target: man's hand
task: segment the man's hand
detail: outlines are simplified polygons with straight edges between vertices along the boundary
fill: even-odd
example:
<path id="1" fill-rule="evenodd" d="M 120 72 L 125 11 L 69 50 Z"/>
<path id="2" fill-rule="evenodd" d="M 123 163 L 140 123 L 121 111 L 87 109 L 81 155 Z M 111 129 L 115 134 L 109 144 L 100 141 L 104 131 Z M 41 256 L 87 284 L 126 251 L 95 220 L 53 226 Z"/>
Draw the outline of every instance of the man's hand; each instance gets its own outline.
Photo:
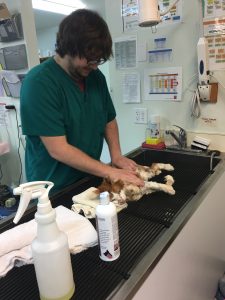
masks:
<path id="1" fill-rule="evenodd" d="M 112 161 L 112 165 L 118 168 L 125 169 L 129 170 L 134 171 L 136 170 L 137 164 L 132 160 L 128 158 L 121 155 L 121 156 L 118 157 Z"/>
<path id="2" fill-rule="evenodd" d="M 112 168 L 108 176 L 113 181 L 121 180 L 125 183 L 130 183 L 139 186 L 144 186 L 144 181 L 138 177 L 135 170 L 121 169 L 116 168 Z"/>

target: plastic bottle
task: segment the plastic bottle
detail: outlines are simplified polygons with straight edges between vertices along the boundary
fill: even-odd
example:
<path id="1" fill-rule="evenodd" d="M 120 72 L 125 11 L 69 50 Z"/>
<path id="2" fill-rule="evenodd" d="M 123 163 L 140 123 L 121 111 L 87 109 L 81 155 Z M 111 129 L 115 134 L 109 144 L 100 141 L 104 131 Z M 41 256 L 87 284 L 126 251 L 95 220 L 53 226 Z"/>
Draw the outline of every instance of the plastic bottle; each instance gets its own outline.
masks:
<path id="1" fill-rule="evenodd" d="M 160 138 L 160 117 L 156 115 L 152 115 L 151 118 L 149 125 L 150 132 L 149 135 L 150 133 L 150 138 Z"/>
<path id="2" fill-rule="evenodd" d="M 65 300 L 71 298 L 75 290 L 68 241 L 66 234 L 59 230 L 56 221 L 56 214 L 50 203 L 48 195 L 49 191 L 54 185 L 52 182 L 44 181 L 38 181 L 22 184 L 12 192 L 16 195 L 21 195 L 19 207 L 16 215 L 13 221 L 15 224 L 19 221 L 26 209 L 31 199 L 38 198 L 37 211 L 35 215 L 35 219 L 37 223 L 37 236 L 31 244 L 37 281 L 41 299 L 46 300 Z"/>
<path id="3" fill-rule="evenodd" d="M 109 192 L 104 192 L 100 194 L 100 204 L 96 208 L 96 219 L 98 236 L 99 244 L 100 258 L 105 261 L 112 261 L 117 259 L 120 255 L 119 237 L 118 226 L 118 221 L 116 207 L 114 203 L 110 202 L 109 196 Z"/>

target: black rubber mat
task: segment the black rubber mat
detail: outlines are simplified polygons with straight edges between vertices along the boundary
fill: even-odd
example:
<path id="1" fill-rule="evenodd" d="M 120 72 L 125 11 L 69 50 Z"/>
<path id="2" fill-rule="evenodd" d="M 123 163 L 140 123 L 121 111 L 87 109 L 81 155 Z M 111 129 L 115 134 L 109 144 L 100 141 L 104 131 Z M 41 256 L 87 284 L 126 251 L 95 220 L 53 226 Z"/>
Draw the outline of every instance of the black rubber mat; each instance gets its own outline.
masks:
<path id="1" fill-rule="evenodd" d="M 175 195 L 169 195 L 162 192 L 156 192 L 149 195 L 144 196 L 141 201 L 133 202 L 129 202 L 128 208 L 124 212 L 135 216 L 141 218 L 149 220 L 163 225 L 169 227 L 172 223 L 177 215 L 184 206 L 188 203 L 191 198 L 193 194 L 189 192 L 178 191 Z"/>
<path id="2" fill-rule="evenodd" d="M 86 251 L 76 255 L 71 255 L 74 274 L 74 278 L 76 283 L 76 292 L 73 299 L 90 299 L 103 300 L 113 291 L 120 282 L 127 279 L 130 275 L 129 271 L 137 262 L 141 254 L 149 248 L 165 229 L 163 225 L 153 223 L 149 221 L 132 216 L 121 212 L 119 215 L 119 228 L 121 253 L 120 258 L 113 262 L 103 262 L 99 257 L 99 252 L 97 246 L 90 248 Z M 31 300 L 39 299 L 37 285 L 33 265 L 32 265 L 15 268 L 8 273 L 6 277 L 0 279 L 0 300 L 19 299 L 33 299 Z"/>
<path id="3" fill-rule="evenodd" d="M 129 271 L 136 263 L 141 254 L 152 245 L 161 233 L 165 231 L 165 226 L 151 222 L 151 221 L 139 218 L 128 214 L 123 211 L 119 213 L 118 218 L 119 223 L 119 227 L 120 245 L 121 253 L 120 257 L 116 261 L 108 263 L 102 262 L 98 256 L 98 247 L 94 247 L 87 252 L 87 255 L 92 257 L 96 262 L 100 262 L 106 267 L 113 271 L 122 275 L 126 280 L 130 275 Z"/>
<path id="4" fill-rule="evenodd" d="M 160 192 L 156 192 L 146 196 L 136 202 L 129 202 L 128 208 L 118 214 L 121 254 L 118 260 L 109 263 L 103 261 L 99 258 L 98 247 L 96 246 L 76 255 L 71 256 L 76 288 L 75 294 L 71 299 L 80 300 L 105 300 L 117 286 L 132 276 L 132 271 L 140 259 L 156 242 L 173 222 L 178 214 L 192 198 L 202 184 L 210 174 L 209 166 L 210 162 L 208 157 L 201 157 L 197 158 L 193 156 L 176 154 L 160 151 L 140 151 L 137 156 L 133 157 L 137 163 L 144 165 L 149 165 L 154 162 L 158 162 L 171 163 L 175 168 L 174 172 L 163 172 L 152 180 L 163 182 L 165 175 L 170 174 L 174 177 L 176 194 L 173 196 Z M 39 299 L 39 294 L 33 265 L 28 265 L 18 268 L 14 268 L 4 277 L 0 279 L 0 300 L 34 300 Z M 54 207 L 59 205 L 63 205 L 70 208 L 72 203 L 72 196 L 82 192 L 92 186 L 97 186 L 102 182 L 100 178 L 92 177 L 88 177 L 76 184 L 53 196 L 51 200 Z M 0 228 L 0 232 L 12 228 L 13 226 L 12 222 L 6 222 L 6 224 Z M 24 222 L 33 218 L 35 210 L 25 215 L 22 220 Z M 214 168 L 220 160 L 215 158 L 213 162 Z M 92 223 L 95 227 L 95 220 L 91 220 Z"/>
<path id="5" fill-rule="evenodd" d="M 86 251 L 79 254 L 71 256 L 75 285 L 75 293 L 72 299 L 91 299 L 102 300 L 106 298 L 123 279 L 121 275 L 114 272 L 89 258 L 86 254 Z M 19 268 L 15 268 L 8 273 L 6 277 L 0 279 L 0 300 L 39 300 L 39 293 L 35 275 L 34 266 L 32 265 L 28 265 Z"/>

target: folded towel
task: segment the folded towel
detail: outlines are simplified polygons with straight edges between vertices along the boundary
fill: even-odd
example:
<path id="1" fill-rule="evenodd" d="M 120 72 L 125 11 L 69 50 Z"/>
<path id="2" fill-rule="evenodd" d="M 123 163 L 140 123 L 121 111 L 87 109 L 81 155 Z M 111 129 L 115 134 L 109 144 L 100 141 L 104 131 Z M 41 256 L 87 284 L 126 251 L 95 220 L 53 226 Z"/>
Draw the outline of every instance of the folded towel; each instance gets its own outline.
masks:
<path id="1" fill-rule="evenodd" d="M 76 195 L 72 197 L 72 199 L 74 203 L 71 208 L 74 211 L 79 212 L 77 213 L 83 212 L 86 218 L 95 218 L 95 212 L 96 208 L 99 203 L 99 195 L 96 193 L 97 189 L 93 187 L 90 187 L 90 188 L 81 193 Z M 116 207 L 117 211 L 118 212 L 127 207 L 127 203 L 121 204 L 115 201 L 113 201 Z"/>
<path id="2" fill-rule="evenodd" d="M 7 272 L 15 266 L 21 266 L 21 265 L 33 263 L 32 253 L 31 248 L 31 241 L 35 238 L 37 229 L 37 225 L 34 219 L 28 222 L 17 226 L 11 229 L 0 234 L 0 277 L 6 275 Z M 97 244 L 97 233 L 95 229 L 91 223 L 84 217 L 62 206 L 58 206 L 56 209 L 56 220 L 59 228 L 67 234 L 70 252 L 75 254 L 84 250 Z"/>

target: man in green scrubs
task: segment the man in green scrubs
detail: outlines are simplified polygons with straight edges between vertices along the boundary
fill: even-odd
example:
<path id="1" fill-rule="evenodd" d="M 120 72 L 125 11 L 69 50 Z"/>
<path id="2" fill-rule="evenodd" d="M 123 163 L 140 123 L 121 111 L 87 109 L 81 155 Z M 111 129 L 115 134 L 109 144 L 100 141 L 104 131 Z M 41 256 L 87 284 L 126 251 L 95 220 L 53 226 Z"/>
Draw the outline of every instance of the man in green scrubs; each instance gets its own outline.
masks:
<path id="1" fill-rule="evenodd" d="M 21 90 L 21 117 L 23 134 L 26 134 L 26 141 L 25 164 L 27 181 L 48 180 L 54 182 L 56 192 L 77 181 L 89 173 L 101 177 L 109 177 L 113 180 L 119 179 L 143 186 L 143 182 L 135 174 L 135 162 L 121 155 L 117 123 L 115 118 L 116 114 L 106 83 L 105 78 L 97 66 L 107 61 L 112 55 L 112 40 L 106 23 L 97 13 L 83 8 L 74 12 L 65 18 L 60 24 L 56 44 L 56 55 L 30 70 L 23 82 Z M 108 146 L 113 167 L 99 161 L 105 137 Z"/>

